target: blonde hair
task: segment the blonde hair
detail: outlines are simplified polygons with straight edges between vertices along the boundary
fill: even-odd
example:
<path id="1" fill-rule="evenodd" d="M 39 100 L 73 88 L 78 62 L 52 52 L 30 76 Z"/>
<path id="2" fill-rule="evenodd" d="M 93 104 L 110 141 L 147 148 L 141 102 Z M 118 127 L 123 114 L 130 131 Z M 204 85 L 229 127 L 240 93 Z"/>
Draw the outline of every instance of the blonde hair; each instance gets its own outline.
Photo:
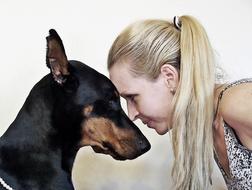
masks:
<path id="1" fill-rule="evenodd" d="M 134 23 L 129 26 L 117 37 L 110 50 L 108 58 L 108 69 L 121 60 L 126 59 L 131 60 L 131 65 L 132 73 L 138 76 L 142 75 L 153 80 L 160 74 L 160 69 L 163 64 L 170 64 L 177 68 L 179 75 L 179 83 L 173 101 L 172 130 L 172 141 L 174 156 L 174 160 L 172 173 L 175 189 L 188 190 L 195 190 L 208 189 L 211 182 L 213 151 L 213 146 L 212 125 L 214 114 L 214 96 L 215 68 L 213 51 L 205 31 L 201 24 L 194 18 L 190 16 L 181 16 L 180 19 L 181 28 L 176 28 L 172 22 L 161 20 L 145 20 Z"/>

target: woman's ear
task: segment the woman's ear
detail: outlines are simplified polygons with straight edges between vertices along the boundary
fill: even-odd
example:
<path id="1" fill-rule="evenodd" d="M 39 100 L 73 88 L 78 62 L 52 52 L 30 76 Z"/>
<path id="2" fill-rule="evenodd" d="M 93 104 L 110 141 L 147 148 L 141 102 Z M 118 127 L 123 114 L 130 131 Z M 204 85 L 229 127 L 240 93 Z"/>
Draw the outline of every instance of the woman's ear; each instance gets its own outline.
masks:
<path id="1" fill-rule="evenodd" d="M 160 73 L 161 77 L 163 77 L 168 88 L 172 90 L 170 91 L 175 91 L 178 85 L 179 79 L 179 74 L 176 68 L 173 66 L 169 64 L 164 64 L 161 68 Z"/>

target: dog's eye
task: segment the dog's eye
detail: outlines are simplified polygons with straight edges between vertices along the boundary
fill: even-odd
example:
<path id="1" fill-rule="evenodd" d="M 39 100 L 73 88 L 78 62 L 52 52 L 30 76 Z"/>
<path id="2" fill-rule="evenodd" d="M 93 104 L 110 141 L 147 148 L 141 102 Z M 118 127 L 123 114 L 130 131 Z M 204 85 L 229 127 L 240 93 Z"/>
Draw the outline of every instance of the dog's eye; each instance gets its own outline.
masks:
<path id="1" fill-rule="evenodd" d="M 115 100 L 110 100 L 109 103 L 109 107 L 114 110 L 117 110 L 119 106 L 118 107 L 118 102 L 114 101 Z"/>
<path id="2" fill-rule="evenodd" d="M 109 102 L 109 107 L 114 107 L 115 105 L 115 101 L 111 100 Z"/>

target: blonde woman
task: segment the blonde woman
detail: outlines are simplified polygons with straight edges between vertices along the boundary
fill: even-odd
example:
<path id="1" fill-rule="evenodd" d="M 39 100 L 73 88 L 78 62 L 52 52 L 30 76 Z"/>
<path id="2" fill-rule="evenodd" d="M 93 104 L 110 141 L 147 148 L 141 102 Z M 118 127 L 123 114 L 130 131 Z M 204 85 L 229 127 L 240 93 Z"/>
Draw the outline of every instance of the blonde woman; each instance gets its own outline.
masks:
<path id="1" fill-rule="evenodd" d="M 212 162 L 214 156 L 220 168 L 229 190 L 241 190 L 252 189 L 252 83 L 252 79 L 245 79 L 229 84 L 219 85 L 215 83 L 215 64 L 213 51 L 204 28 L 196 19 L 190 16 L 175 17 L 173 22 L 162 20 L 146 20 L 137 22 L 130 25 L 116 38 L 110 50 L 108 58 L 108 68 L 111 80 L 117 88 L 120 94 L 127 102 L 128 114 L 131 120 L 139 119 L 149 127 L 155 129 L 158 134 L 163 135 L 171 129 L 173 150 L 175 159 L 173 165 L 172 175 L 174 180 L 174 189 L 187 190 L 206 190 L 211 186 Z"/>

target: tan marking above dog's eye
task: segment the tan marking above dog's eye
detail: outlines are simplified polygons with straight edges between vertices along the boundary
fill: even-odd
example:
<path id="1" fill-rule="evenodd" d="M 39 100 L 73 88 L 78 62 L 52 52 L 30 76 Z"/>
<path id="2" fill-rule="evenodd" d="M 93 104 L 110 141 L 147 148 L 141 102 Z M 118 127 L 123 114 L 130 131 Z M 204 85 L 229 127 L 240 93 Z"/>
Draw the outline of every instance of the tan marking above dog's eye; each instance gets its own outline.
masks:
<path id="1" fill-rule="evenodd" d="M 83 110 L 84 116 L 89 116 L 91 113 L 93 109 L 93 106 L 89 105 L 85 107 L 84 108 Z"/>

